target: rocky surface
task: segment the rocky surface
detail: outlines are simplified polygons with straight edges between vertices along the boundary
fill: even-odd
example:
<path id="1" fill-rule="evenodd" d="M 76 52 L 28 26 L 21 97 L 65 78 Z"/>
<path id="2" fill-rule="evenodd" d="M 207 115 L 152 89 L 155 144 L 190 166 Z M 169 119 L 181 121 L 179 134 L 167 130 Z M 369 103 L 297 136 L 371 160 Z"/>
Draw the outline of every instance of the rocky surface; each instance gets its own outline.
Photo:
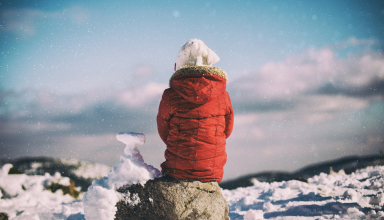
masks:
<path id="1" fill-rule="evenodd" d="M 0 220 L 8 220 L 9 219 L 7 214 L 5 213 L 0 212 Z"/>
<path id="2" fill-rule="evenodd" d="M 193 219 L 222 219 L 229 220 L 228 215 L 228 206 L 226 201 L 222 195 L 219 185 L 215 182 L 211 182 L 203 183 L 199 181 L 188 181 L 175 179 L 167 176 L 148 181 L 144 186 L 139 184 L 121 187 L 118 191 L 123 194 L 123 198 L 117 204 L 117 211 L 115 217 L 116 220 L 134 219 L 151 219 L 155 220 L 174 219 L 186 220 Z"/>

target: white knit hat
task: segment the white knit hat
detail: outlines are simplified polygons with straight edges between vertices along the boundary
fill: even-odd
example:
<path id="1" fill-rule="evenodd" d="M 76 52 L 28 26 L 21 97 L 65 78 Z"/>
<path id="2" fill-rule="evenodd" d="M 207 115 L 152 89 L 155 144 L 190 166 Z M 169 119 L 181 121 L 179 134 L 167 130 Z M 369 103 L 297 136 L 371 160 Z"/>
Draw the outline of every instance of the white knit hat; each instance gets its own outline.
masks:
<path id="1" fill-rule="evenodd" d="M 216 54 L 215 52 L 210 49 L 205 45 L 203 41 L 196 39 L 190 39 L 186 44 L 182 46 L 176 60 L 176 70 L 186 66 L 212 66 L 212 64 L 217 63 L 220 59 Z"/>

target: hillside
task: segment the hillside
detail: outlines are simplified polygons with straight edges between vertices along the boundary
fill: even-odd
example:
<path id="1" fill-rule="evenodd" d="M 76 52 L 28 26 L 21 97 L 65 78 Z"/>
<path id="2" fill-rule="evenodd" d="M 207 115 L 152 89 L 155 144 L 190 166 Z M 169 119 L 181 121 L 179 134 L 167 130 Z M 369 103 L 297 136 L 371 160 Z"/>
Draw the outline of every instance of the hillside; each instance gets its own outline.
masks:
<path id="1" fill-rule="evenodd" d="M 81 191 L 85 192 L 91 184 L 94 179 L 99 179 L 107 175 L 111 168 L 103 164 L 93 163 L 72 159 L 71 160 L 65 159 L 56 158 L 48 157 L 21 157 L 23 158 L 7 159 L 0 159 L 0 167 L 8 163 L 13 165 L 8 174 L 19 174 L 23 173 L 29 175 L 45 175 L 45 173 L 49 173 L 51 175 L 55 175 L 56 172 L 60 173 L 61 176 L 68 177 L 75 182 L 75 187 L 81 187 Z"/>
<path id="2" fill-rule="evenodd" d="M 322 162 L 307 166 L 294 172 L 274 171 L 262 172 L 248 175 L 237 178 L 232 180 L 224 181 L 219 184 L 221 188 L 226 189 L 235 189 L 239 187 L 247 187 L 253 185 L 253 180 L 256 179 L 260 182 L 277 182 L 293 180 L 297 180 L 306 182 L 308 178 L 312 177 L 321 173 L 329 174 L 332 172 L 337 172 L 343 169 L 346 174 L 350 174 L 356 170 L 365 168 L 369 166 L 384 165 L 384 155 L 371 155 L 367 156 L 350 156 L 330 161 Z"/>
<path id="3" fill-rule="evenodd" d="M 365 168 L 369 166 L 384 165 L 384 155 L 370 155 L 368 156 L 349 156 L 329 161 L 316 163 L 305 167 L 294 172 L 276 171 L 261 172 L 240 177 L 232 180 L 224 181 L 219 184 L 222 189 L 235 189 L 239 187 L 247 187 L 253 185 L 253 179 L 256 179 L 260 182 L 277 182 L 293 180 L 298 180 L 306 182 L 308 178 L 324 173 L 330 174 L 331 170 L 338 173 L 342 168 L 347 175 L 359 169 Z M 14 167 L 10 170 L 10 174 L 23 173 L 29 175 L 44 175 L 46 172 L 53 176 L 57 171 L 63 176 L 68 177 L 75 182 L 76 187 L 81 186 L 81 191 L 85 192 L 94 179 L 99 179 L 108 174 L 110 167 L 102 164 L 88 162 L 76 160 L 59 159 L 50 157 L 21 157 L 23 158 L 7 159 L 0 159 L 0 167 L 9 162 Z"/>

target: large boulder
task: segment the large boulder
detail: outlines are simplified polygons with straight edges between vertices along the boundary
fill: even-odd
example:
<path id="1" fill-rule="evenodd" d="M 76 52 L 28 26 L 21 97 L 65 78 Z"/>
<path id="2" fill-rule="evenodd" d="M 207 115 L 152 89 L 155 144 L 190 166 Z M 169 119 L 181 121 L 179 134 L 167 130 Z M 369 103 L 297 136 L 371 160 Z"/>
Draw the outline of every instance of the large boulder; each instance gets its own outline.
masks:
<path id="1" fill-rule="evenodd" d="M 229 211 L 227 203 L 222 195 L 221 190 L 217 182 L 209 182 L 203 183 L 199 181 L 190 181 L 175 179 L 166 175 L 165 177 L 157 178 L 153 180 L 149 180 L 144 186 L 137 184 L 129 186 L 123 186 L 117 190 L 123 194 L 123 198 L 116 204 L 117 210 L 115 217 L 116 220 L 137 219 L 144 219 L 163 220 L 167 219 L 176 220 L 193 220 L 197 219 L 222 220 L 222 219 L 229 220 L 228 213 Z"/>

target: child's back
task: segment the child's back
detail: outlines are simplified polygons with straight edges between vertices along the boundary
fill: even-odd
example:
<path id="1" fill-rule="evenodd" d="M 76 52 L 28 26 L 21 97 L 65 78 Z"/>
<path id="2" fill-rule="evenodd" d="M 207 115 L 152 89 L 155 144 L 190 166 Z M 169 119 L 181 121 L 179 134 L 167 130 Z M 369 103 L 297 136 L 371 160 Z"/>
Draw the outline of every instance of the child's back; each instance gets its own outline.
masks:
<path id="1" fill-rule="evenodd" d="M 161 164 L 163 174 L 166 174 L 176 178 L 191 180 L 199 180 L 203 182 L 212 181 L 220 182 L 223 176 L 223 166 L 225 165 L 227 157 L 225 149 L 226 140 L 232 132 L 233 124 L 233 111 L 229 96 L 226 89 L 227 74 L 219 68 L 208 66 L 219 59 L 215 53 L 205 46 L 203 42 L 198 40 L 190 40 L 182 49 L 179 54 L 177 62 L 180 68 L 173 74 L 170 80 L 170 88 L 165 90 L 159 107 L 159 113 L 157 117 L 158 130 L 161 138 L 167 146 L 165 153 L 165 162 Z M 183 52 L 182 56 L 187 57 L 187 62 L 180 62 L 179 56 Z M 204 61 L 198 66 L 200 58 Z M 188 44 L 193 48 L 188 50 Z M 198 59 L 199 53 L 203 55 Z"/>

